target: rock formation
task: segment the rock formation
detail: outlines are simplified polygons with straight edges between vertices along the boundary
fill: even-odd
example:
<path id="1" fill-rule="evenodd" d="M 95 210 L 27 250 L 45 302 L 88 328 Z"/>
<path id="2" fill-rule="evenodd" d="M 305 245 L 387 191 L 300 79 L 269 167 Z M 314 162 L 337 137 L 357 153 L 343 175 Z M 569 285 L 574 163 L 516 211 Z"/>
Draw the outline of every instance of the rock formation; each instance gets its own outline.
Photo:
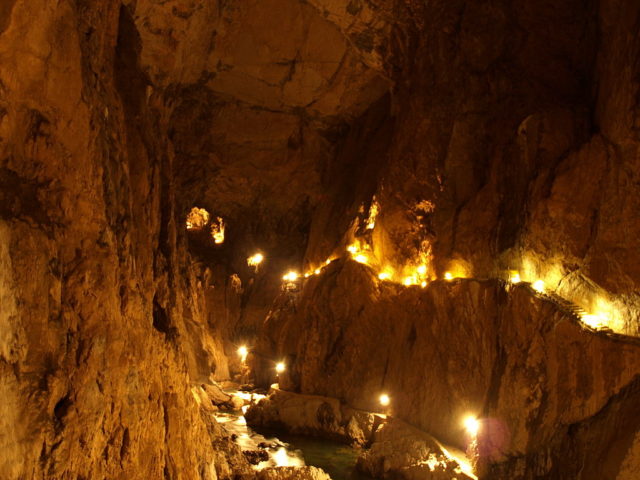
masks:
<path id="1" fill-rule="evenodd" d="M 258 350 L 286 360 L 287 371 L 279 375 L 279 385 L 285 389 L 338 398 L 353 407 L 369 411 L 381 410 L 377 400 L 382 391 L 391 395 L 390 413 L 465 451 L 471 442 L 462 420 L 469 414 L 484 419 L 477 439 L 480 462 L 497 466 L 504 478 L 514 478 L 519 474 L 546 474 L 560 462 L 567 462 L 560 452 L 575 451 L 578 459 L 598 455 L 603 463 L 610 438 L 591 438 L 588 443 L 569 433 L 599 418 L 621 415 L 609 405 L 634 394 L 640 367 L 640 344 L 637 339 L 611 334 L 607 336 L 585 327 L 573 313 L 561 309 L 552 299 L 524 285 L 511 286 L 499 281 L 458 280 L 432 282 L 425 290 L 418 286 L 407 288 L 379 281 L 368 268 L 350 260 L 334 262 L 319 276 L 310 280 L 295 306 L 287 303 L 272 312 L 265 326 L 266 335 Z M 618 431 L 617 449 L 609 454 L 632 459 L 638 454 L 633 442 L 640 425 L 632 415 Z M 270 362 L 255 362 L 259 380 L 273 381 L 275 375 Z M 582 462 L 562 463 L 564 470 L 577 478 Z M 555 451 L 556 443 L 564 445 Z"/>
<path id="2" fill-rule="evenodd" d="M 223 432 L 202 415 L 189 389 L 204 369 L 208 379 L 213 366 L 197 364 L 216 348 L 217 336 L 207 331 L 197 267 L 188 263 L 183 233 L 176 216 L 176 182 L 172 175 L 174 155 L 168 143 L 164 99 L 148 94 L 146 75 L 139 68 L 139 37 L 130 11 L 118 2 L 44 2 L 16 1 L 1 9 L 0 64 L 0 230 L 1 366 L 0 387 L 4 401 L 0 432 L 2 478 L 226 478 L 243 470 L 229 467 L 233 451 L 214 448 Z"/>
<path id="3" fill-rule="evenodd" d="M 211 416 L 211 381 L 248 375 L 235 350 L 250 345 L 248 363 L 262 386 L 275 382 L 274 362 L 287 359 L 279 386 L 302 393 L 333 397 L 359 410 L 376 411 L 379 392 L 388 391 L 394 416 L 464 450 L 469 443 L 459 418 L 470 411 L 484 422 L 477 439 L 478 471 L 483 478 L 632 478 L 640 468 L 638 411 L 640 311 L 640 180 L 640 5 L 634 0 L 507 1 L 503 0 L 254 0 L 210 2 L 198 0 L 5 0 L 0 7 L 0 395 L 4 399 L 0 421 L 1 478 L 118 478 L 213 479 L 252 474 L 240 451 Z M 186 216 L 196 206 L 226 225 L 224 239 L 212 239 L 210 228 L 186 230 Z M 246 261 L 258 251 L 265 255 L 258 269 Z M 282 275 L 291 269 L 302 278 L 283 282 Z M 266 479 L 295 473 L 262 472 Z M 582 321 L 609 328 L 595 332 Z M 309 468 L 300 476 L 323 478 Z M 516 274 L 526 285 L 505 281 Z M 545 295 L 528 285 L 540 281 Z"/>

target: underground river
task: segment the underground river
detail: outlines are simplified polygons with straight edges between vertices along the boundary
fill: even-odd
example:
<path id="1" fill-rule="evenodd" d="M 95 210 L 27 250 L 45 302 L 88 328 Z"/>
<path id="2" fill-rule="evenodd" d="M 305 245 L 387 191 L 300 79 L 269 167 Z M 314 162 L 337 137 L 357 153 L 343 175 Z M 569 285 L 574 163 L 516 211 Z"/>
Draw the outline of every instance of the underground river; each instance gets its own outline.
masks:
<path id="1" fill-rule="evenodd" d="M 243 451 L 264 451 L 269 457 L 252 466 L 257 470 L 269 467 L 282 466 L 300 466 L 309 465 L 323 469 L 334 480 L 363 480 L 371 478 L 355 469 L 359 450 L 350 446 L 326 439 L 292 434 L 282 431 L 257 431 L 247 425 L 244 414 L 249 406 L 244 406 L 241 411 L 219 411 L 214 414 L 216 421 L 223 425 Z M 253 395 L 237 391 L 225 391 L 231 395 L 235 395 L 249 401 L 258 401 L 263 395 Z"/>

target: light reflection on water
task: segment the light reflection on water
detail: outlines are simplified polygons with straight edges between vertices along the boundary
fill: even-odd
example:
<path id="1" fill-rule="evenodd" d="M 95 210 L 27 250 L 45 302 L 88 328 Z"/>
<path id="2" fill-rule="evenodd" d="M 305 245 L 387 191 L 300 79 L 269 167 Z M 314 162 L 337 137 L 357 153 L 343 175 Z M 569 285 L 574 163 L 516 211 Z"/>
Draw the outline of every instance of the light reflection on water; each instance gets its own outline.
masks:
<path id="1" fill-rule="evenodd" d="M 236 435 L 236 442 L 242 450 L 260 450 L 259 444 L 264 443 L 270 447 L 266 449 L 270 460 L 261 462 L 257 465 L 253 465 L 254 469 L 258 470 L 269 467 L 280 466 L 298 466 L 311 465 L 321 468 L 327 472 L 333 480 L 365 480 L 367 477 L 354 471 L 358 450 L 345 445 L 322 439 L 288 434 L 283 432 L 268 432 L 259 433 L 247 426 L 244 416 L 233 412 L 217 412 L 215 416 L 216 420 L 223 425 L 228 432 Z M 246 405 L 241 412 L 246 413 Z M 237 392 L 226 392 L 232 394 Z"/>
<path id="2" fill-rule="evenodd" d="M 257 465 L 253 465 L 254 469 L 259 470 L 267 467 L 280 466 L 304 466 L 305 462 L 302 452 L 293 448 L 288 444 L 284 443 L 274 436 L 265 436 L 254 431 L 246 425 L 246 421 L 244 416 L 232 413 L 224 412 L 217 412 L 215 415 L 216 420 L 223 425 L 228 432 L 236 435 L 236 442 L 242 450 L 256 450 L 260 449 L 259 444 L 264 443 L 271 447 L 266 449 L 269 455 L 269 460 L 261 462 Z"/>

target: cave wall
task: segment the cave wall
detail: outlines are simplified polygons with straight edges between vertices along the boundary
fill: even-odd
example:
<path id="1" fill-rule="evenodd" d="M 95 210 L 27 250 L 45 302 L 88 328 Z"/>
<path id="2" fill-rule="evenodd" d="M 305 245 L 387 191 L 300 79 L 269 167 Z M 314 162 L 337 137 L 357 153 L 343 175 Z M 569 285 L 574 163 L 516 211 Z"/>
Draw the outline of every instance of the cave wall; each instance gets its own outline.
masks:
<path id="1" fill-rule="evenodd" d="M 390 145 L 375 152 L 384 165 L 374 192 L 381 210 L 369 242 L 380 268 L 387 265 L 401 274 L 411 264 L 428 263 L 430 278 L 439 278 L 447 271 L 473 278 L 508 278 L 510 270 L 517 270 L 525 281 L 543 280 L 546 285 L 585 310 L 606 317 L 611 328 L 625 334 L 638 335 L 637 211 L 638 133 L 638 6 L 632 2 L 583 1 L 543 2 L 394 2 L 384 63 L 388 77 L 393 80 L 390 120 L 394 128 Z M 310 231 L 332 231 L 328 203 L 319 204 Z M 311 237 L 307 258 L 316 263 L 330 255 Z M 354 237 L 343 230 L 341 242 L 333 243 L 342 250 Z M 371 198 L 362 198 L 350 208 L 350 217 Z M 369 171 L 359 175 L 359 184 L 368 182 Z M 360 155 L 367 164 L 373 156 Z"/>
<path id="2" fill-rule="evenodd" d="M 639 277 L 634 254 L 637 250 L 638 148 L 637 114 L 638 110 L 638 5 L 632 2 L 565 2 L 553 5 L 542 3 L 483 2 L 471 5 L 464 2 L 437 2 L 416 13 L 427 22 L 405 42 L 407 53 L 400 52 L 394 57 L 407 88 L 398 87 L 400 102 L 396 140 L 391 153 L 387 191 L 398 198 L 390 199 L 391 235 L 397 237 L 408 228 L 393 220 L 398 200 L 405 211 L 424 197 L 436 207 L 421 219 L 433 249 L 435 271 L 440 274 L 458 260 L 466 263 L 469 275 L 479 277 L 503 277 L 507 269 L 520 270 L 527 281 L 539 278 L 590 312 L 597 308 L 598 294 L 615 305 L 609 312 L 620 331 L 637 335 L 637 293 Z"/>
<path id="3" fill-rule="evenodd" d="M 203 299 L 196 290 L 202 273 L 187 264 L 184 237 L 177 231 L 171 144 L 167 141 L 167 106 L 147 89 L 148 79 L 139 67 L 140 41 L 131 13 L 117 1 L 99 2 L 71 1 L 53 2 L 16 0 L 0 7 L 0 331 L 0 389 L 3 401 L 0 429 L 0 468 L 2 478 L 217 478 L 231 475 L 224 452 L 215 452 L 211 442 L 221 433 L 199 411 L 189 389 L 190 383 L 200 372 L 214 369 L 212 356 L 216 341 L 204 328 Z"/>
<path id="4" fill-rule="evenodd" d="M 343 210 L 345 185 L 336 187 L 336 178 L 344 178 L 369 197 L 375 188 L 375 176 L 362 187 L 351 181 L 351 171 L 358 166 L 362 156 L 343 153 L 346 133 L 364 123 L 381 124 L 388 113 L 388 80 L 382 63 L 389 23 L 386 14 L 364 2 L 347 7 L 342 2 L 283 0 L 207 3 L 172 0 L 130 2 L 131 9 L 142 40 L 141 64 L 157 92 L 172 100 L 169 135 L 176 152 L 175 171 L 182 215 L 195 205 L 225 219 L 228 228 L 224 244 L 212 246 L 203 235 L 189 235 L 190 252 L 212 273 L 208 291 L 209 323 L 226 338 L 225 349 L 233 365 L 237 345 L 255 340 L 274 298 L 280 293 L 282 275 L 289 270 L 304 271 L 311 262 L 304 255 L 311 238 L 322 243 L 322 252 L 334 250 L 352 219 L 333 214 L 333 225 L 325 231 L 328 238 L 308 234 L 319 205 L 331 203 Z M 246 258 L 259 250 L 267 259 L 257 272 L 246 266 Z M 354 137 L 347 149 L 356 154 L 359 146 Z"/>
<path id="5" fill-rule="evenodd" d="M 266 384 L 275 380 L 274 361 L 287 359 L 289 371 L 279 379 L 283 386 L 306 393 L 334 396 L 360 408 L 373 409 L 378 393 L 385 388 L 395 395 L 394 414 L 462 447 L 467 445 L 460 419 L 466 409 L 498 422 L 507 440 L 484 439 L 490 466 L 481 471 L 488 478 L 628 478 L 637 466 L 637 422 L 631 419 L 638 377 L 637 342 L 632 338 L 609 336 L 580 327 L 577 317 L 553 302 L 546 303 L 526 286 L 505 294 L 501 283 L 516 269 L 527 283 L 542 278 L 547 289 L 585 309 L 608 317 L 611 329 L 633 337 L 638 335 L 638 190 L 640 14 L 636 2 L 543 2 L 388 2 L 392 19 L 384 66 L 393 83 L 387 127 L 393 133 L 378 150 L 368 149 L 380 137 L 351 127 L 341 146 L 353 141 L 365 146 L 349 154 L 360 162 L 350 191 L 364 191 L 374 175 L 380 210 L 373 231 L 355 237 L 369 246 L 370 277 L 358 276 L 355 263 L 336 262 L 305 282 L 301 294 L 282 295 L 270 313 L 255 363 L 257 378 Z M 346 256 L 345 247 L 354 240 L 353 224 L 344 219 L 336 229 L 334 210 L 358 222 L 359 207 L 371 200 L 366 195 L 342 197 L 337 193 L 315 210 L 306 259 L 313 266 L 334 255 Z M 429 280 L 442 279 L 445 272 L 491 282 L 460 281 L 450 288 L 438 280 L 423 290 L 378 283 L 375 275 L 387 265 L 399 273 L 422 262 L 427 263 Z"/>
<path id="6" fill-rule="evenodd" d="M 350 260 L 337 260 L 319 276 L 311 278 L 297 298 L 281 298 L 268 317 L 253 366 L 263 384 L 277 381 L 282 389 L 337 398 L 354 408 L 391 414 L 462 450 L 469 449 L 472 439 L 477 441 L 476 459 L 480 478 L 623 478 L 637 467 L 637 441 L 640 424 L 634 413 L 640 370 L 640 344 L 636 338 L 617 335 L 602 335 L 581 325 L 578 317 L 558 305 L 551 297 L 538 294 L 527 285 L 512 286 L 499 280 L 438 280 L 423 289 L 418 286 L 407 288 L 378 280 L 368 267 Z M 477 439 L 470 438 L 462 422 L 469 414 L 480 419 L 482 427 Z M 377 403 L 381 392 L 391 396 L 391 406 L 386 410 Z M 276 377 L 274 361 L 285 361 L 288 370 Z M 585 469 L 586 459 L 595 459 Z"/>
<path id="7" fill-rule="evenodd" d="M 496 285 L 486 288 L 487 301 L 455 306 L 465 288 L 449 292 L 433 285 L 423 311 L 415 291 L 393 292 L 386 308 L 370 290 L 376 279 L 334 275 L 335 284 L 311 279 L 302 296 L 325 304 L 295 313 L 286 295 L 278 300 L 264 330 L 263 321 L 288 269 L 308 270 L 343 252 L 354 233 L 354 223 L 375 194 L 382 210 L 368 239 L 377 258 L 399 269 L 425 259 L 432 280 L 453 268 L 475 278 L 504 278 L 506 270 L 519 269 L 525 280 L 542 278 L 562 295 L 589 310 L 605 307 L 623 333 L 638 334 L 638 75 L 640 7 L 632 2 L 564 0 L 560 2 L 353 0 L 210 2 L 151 0 L 100 2 L 11 0 L 0 5 L 0 349 L 5 409 L 1 425 L 2 465 L 10 477 L 129 476 L 135 478 L 225 476 L 226 461 L 205 440 L 216 429 L 201 419 L 188 390 L 190 382 L 229 377 L 235 367 L 228 357 L 240 340 L 260 341 L 263 381 L 271 381 L 273 361 L 282 354 L 306 360 L 292 369 L 291 385 L 305 391 L 337 395 L 366 408 L 376 387 L 349 371 L 357 359 L 338 355 L 353 329 L 372 319 L 399 345 L 424 341 L 424 351 L 450 339 L 449 322 L 475 331 L 478 317 L 484 326 L 472 392 L 457 384 L 430 391 L 420 387 L 398 404 L 423 427 L 459 444 L 459 432 L 450 432 L 434 407 L 450 396 L 499 416 L 515 405 L 521 414 L 508 419 L 517 441 L 491 454 L 515 456 L 513 463 L 500 458 L 494 472 L 536 468 L 567 447 L 580 457 L 590 436 L 589 425 L 620 416 L 634 397 L 635 349 L 606 343 L 592 350 L 582 344 L 592 339 L 559 313 L 513 294 L 505 300 Z M 495 342 L 512 342 L 514 363 L 521 366 L 519 335 L 506 327 L 514 323 L 550 348 L 531 369 L 549 373 L 549 356 L 563 345 L 547 335 L 548 320 L 565 326 L 581 360 L 560 370 L 580 394 L 579 415 L 565 419 L 546 404 L 533 409 L 545 418 L 525 419 L 538 399 L 504 391 L 522 380 L 515 374 L 501 386 L 492 383 L 500 354 Z M 184 215 L 196 204 L 229 221 L 228 239 L 218 248 L 184 233 Z M 408 303 L 400 323 L 410 333 L 387 331 L 397 301 Z M 417 360 L 455 377 L 465 372 L 467 359 L 445 367 L 418 356 Z M 263 248 L 268 260 L 259 273 L 248 268 L 245 257 Z M 349 385 L 326 383 L 323 362 L 328 359 Z M 371 306 L 366 318 L 351 307 L 361 287 Z M 443 331 L 418 333 L 420 318 L 434 316 Z M 352 348 L 376 355 L 370 339 L 355 335 Z M 407 371 L 393 388 L 411 390 L 416 379 Z M 456 332 L 460 349 L 467 353 L 468 331 Z M 557 399 L 563 395 L 552 382 L 544 391 Z M 603 361 L 595 377 L 581 369 Z M 561 438 L 575 422 L 568 445 Z M 537 392 L 533 376 L 522 383 Z M 394 368 L 402 373 L 402 355 Z"/>

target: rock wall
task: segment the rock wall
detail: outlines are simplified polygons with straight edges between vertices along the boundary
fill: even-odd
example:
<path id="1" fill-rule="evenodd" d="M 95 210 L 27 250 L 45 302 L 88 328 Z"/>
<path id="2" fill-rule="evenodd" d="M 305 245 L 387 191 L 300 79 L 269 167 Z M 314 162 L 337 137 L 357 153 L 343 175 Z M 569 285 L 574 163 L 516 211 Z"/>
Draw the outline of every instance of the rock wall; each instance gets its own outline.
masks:
<path id="1" fill-rule="evenodd" d="M 638 59 L 640 48 L 637 30 L 639 14 L 636 2 L 582 1 L 567 0 L 557 3 L 490 1 L 386 2 L 392 20 L 384 61 L 388 77 L 394 81 L 389 117 L 393 132 L 388 147 L 378 148 L 374 154 L 360 153 L 362 164 L 382 163 L 374 193 L 381 207 L 369 244 L 378 260 L 400 272 L 410 264 L 428 263 L 430 278 L 441 277 L 447 271 L 474 278 L 507 278 L 508 270 L 518 270 L 524 281 L 540 280 L 587 311 L 603 316 L 615 331 L 638 334 L 638 272 L 635 262 L 637 246 L 638 164 Z M 326 212 L 335 205 L 329 202 L 319 205 L 310 229 L 314 232 L 333 232 L 332 217 Z M 311 263 L 325 261 L 332 248 L 319 249 L 313 235 L 307 255 Z M 345 213 L 355 220 L 360 207 L 372 198 L 357 198 Z M 352 238 L 351 232 L 331 247 L 343 249 Z M 374 172 L 364 171 L 359 182 L 367 182 Z"/>
<path id="2" fill-rule="evenodd" d="M 0 392 L 3 399 L 0 426 L 0 472 L 3 479 L 58 478 L 215 478 L 232 476 L 224 450 L 215 451 L 212 442 L 221 436 L 220 430 L 201 414 L 189 390 L 194 374 L 211 368 L 198 367 L 197 357 L 213 363 L 202 344 L 209 337 L 209 351 L 217 340 L 204 334 L 202 300 L 196 288 L 199 273 L 187 264 L 183 235 L 177 230 L 171 144 L 167 140 L 167 109 L 162 99 L 147 90 L 148 80 L 139 67 L 140 39 L 129 11 L 118 2 L 16 0 L 0 6 L 0 302 Z"/>
<path id="3" fill-rule="evenodd" d="M 266 382 L 275 380 L 272 360 L 284 359 L 288 370 L 277 379 L 282 388 L 341 399 L 357 409 L 379 411 L 378 396 L 385 391 L 392 399 L 391 413 L 453 445 L 465 450 L 470 440 L 462 422 L 468 414 L 481 418 L 482 426 L 478 439 L 481 473 L 487 473 L 487 464 L 509 463 L 509 467 L 493 467 L 502 475 L 488 478 L 531 478 L 537 474 L 550 478 L 580 478 L 581 458 L 597 458 L 610 467 L 607 478 L 614 478 L 621 466 L 619 462 L 628 455 L 636 455 L 632 442 L 640 427 L 632 414 L 615 430 L 603 418 L 623 419 L 620 412 L 633 407 L 633 395 L 640 371 L 640 344 L 634 339 L 585 329 L 574 315 L 525 285 L 509 287 L 498 281 L 457 280 L 432 282 L 426 289 L 401 287 L 378 281 L 369 268 L 352 261 L 333 261 L 322 275 L 310 279 L 296 303 L 284 302 L 269 315 L 259 352 L 270 356 L 272 361 L 256 361 L 255 368 Z M 616 440 L 615 450 L 600 436 L 609 431 Z M 568 461 L 566 451 L 575 452 L 575 457 Z M 548 476 L 562 470 L 566 476 Z"/>
<path id="4" fill-rule="evenodd" d="M 583 331 L 574 319 L 522 287 L 505 294 L 499 281 L 435 283 L 424 291 L 383 284 L 350 263 L 334 263 L 324 276 L 309 280 L 300 300 L 294 291 L 278 300 L 266 326 L 262 321 L 287 269 L 308 270 L 341 253 L 358 233 L 381 265 L 401 270 L 425 262 L 431 281 L 448 270 L 465 277 L 503 279 L 508 270 L 519 270 L 524 280 L 543 279 L 549 289 L 608 319 L 612 328 L 630 335 L 638 334 L 638 121 L 640 7 L 631 0 L 564 0 L 557 2 L 362 0 L 195 2 L 190 0 L 86 1 L 8 0 L 0 8 L 0 386 L 6 400 L 0 425 L 1 466 L 8 477 L 204 478 L 231 474 L 225 459 L 206 440 L 218 431 L 202 418 L 189 391 L 189 382 L 228 377 L 236 366 L 228 358 L 239 342 L 260 340 L 256 366 L 261 381 L 273 381 L 272 360 L 291 354 L 290 385 L 304 391 L 338 396 L 363 409 L 382 387 L 395 390 L 394 406 L 421 427 L 460 445 L 464 439 L 454 425 L 463 409 L 500 419 L 511 436 L 483 453 L 495 475 L 569 475 L 579 459 L 602 449 L 610 472 L 633 472 L 635 456 L 613 459 L 603 442 L 615 434 L 602 425 L 632 416 L 637 366 L 636 343 Z M 183 232 L 185 213 L 195 204 L 228 221 L 228 239 L 219 248 Z M 374 229 L 364 233 L 358 228 L 375 195 L 381 209 Z M 259 272 L 248 268 L 245 259 L 257 249 L 265 250 L 268 260 Z M 628 421 L 621 450 L 633 443 L 638 427 Z M 587 447 L 593 432 L 603 432 L 600 449 Z M 568 448 L 574 455 L 564 468 L 557 460 Z"/>

